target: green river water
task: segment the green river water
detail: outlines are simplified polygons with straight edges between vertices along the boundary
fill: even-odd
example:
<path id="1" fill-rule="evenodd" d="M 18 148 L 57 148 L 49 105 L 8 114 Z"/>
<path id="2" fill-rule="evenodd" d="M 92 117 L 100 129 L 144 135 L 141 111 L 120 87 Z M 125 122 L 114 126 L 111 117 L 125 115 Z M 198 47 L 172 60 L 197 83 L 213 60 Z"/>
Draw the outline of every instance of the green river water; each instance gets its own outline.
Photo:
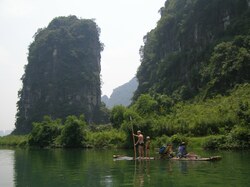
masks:
<path id="1" fill-rule="evenodd" d="M 200 161 L 179 161 L 159 160 L 125 161 L 127 160 L 118 161 L 114 161 L 112 155 L 115 154 L 123 154 L 133 156 L 132 150 L 107 150 L 57 149 L 53 150 L 29 149 L 0 149 L 0 187 L 79 187 L 98 187 L 103 186 L 108 187 L 131 186 L 137 187 L 144 186 L 160 187 L 164 186 L 168 187 L 201 187 L 206 186 L 217 187 L 221 186 L 230 187 L 245 187 L 250 186 L 250 151 L 232 152 L 203 152 L 199 154 L 205 156 L 218 155 L 222 156 L 222 160 L 214 162 Z"/>

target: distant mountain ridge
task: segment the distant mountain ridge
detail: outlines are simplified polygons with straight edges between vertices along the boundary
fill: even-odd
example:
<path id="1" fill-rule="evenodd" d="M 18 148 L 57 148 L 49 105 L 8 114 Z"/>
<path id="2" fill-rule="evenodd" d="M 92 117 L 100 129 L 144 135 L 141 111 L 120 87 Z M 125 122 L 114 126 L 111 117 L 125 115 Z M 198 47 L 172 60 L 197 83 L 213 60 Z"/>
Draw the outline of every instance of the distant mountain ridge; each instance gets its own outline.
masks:
<path id="1" fill-rule="evenodd" d="M 114 89 L 109 99 L 107 95 L 102 96 L 101 100 L 106 104 L 107 108 L 111 108 L 116 105 L 130 106 L 128 105 L 130 105 L 132 101 L 131 100 L 135 91 L 136 90 L 138 86 L 138 82 L 136 78 L 134 77 L 128 82 Z"/>

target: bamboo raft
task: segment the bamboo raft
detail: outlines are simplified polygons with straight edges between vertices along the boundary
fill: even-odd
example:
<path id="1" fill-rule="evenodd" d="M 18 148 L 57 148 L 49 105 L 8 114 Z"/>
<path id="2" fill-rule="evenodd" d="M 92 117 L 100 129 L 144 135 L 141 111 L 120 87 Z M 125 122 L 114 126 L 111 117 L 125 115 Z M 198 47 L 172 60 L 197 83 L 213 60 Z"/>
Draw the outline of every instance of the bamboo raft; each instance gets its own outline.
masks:
<path id="1" fill-rule="evenodd" d="M 222 157 L 220 156 L 213 156 L 209 157 L 193 157 L 181 158 L 175 157 L 171 158 L 167 158 L 166 160 L 181 161 L 217 161 L 222 159 Z M 151 157 L 144 157 L 140 158 L 138 157 L 136 158 L 128 156 L 122 155 L 113 155 L 113 157 L 114 161 L 125 160 L 161 160 L 161 158 Z"/>

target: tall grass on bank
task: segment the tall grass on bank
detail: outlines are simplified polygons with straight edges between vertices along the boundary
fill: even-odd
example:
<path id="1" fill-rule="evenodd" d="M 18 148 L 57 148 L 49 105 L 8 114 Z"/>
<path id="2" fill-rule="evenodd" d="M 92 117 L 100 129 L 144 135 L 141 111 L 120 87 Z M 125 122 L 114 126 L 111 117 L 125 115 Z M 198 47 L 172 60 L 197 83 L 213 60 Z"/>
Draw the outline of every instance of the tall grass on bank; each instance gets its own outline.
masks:
<path id="1" fill-rule="evenodd" d="M 11 147 L 23 147 L 27 146 L 28 136 L 26 135 L 10 135 L 6 136 L 0 137 L 0 146 Z"/>
<path id="2" fill-rule="evenodd" d="M 90 132 L 90 130 L 87 134 L 87 139 L 86 143 L 88 144 L 88 147 L 101 148 L 110 148 L 108 147 L 120 148 L 124 147 L 125 139 L 126 141 L 126 136 L 125 132 L 117 130 L 118 129 L 111 129 L 109 130 L 100 131 L 94 132 Z"/>

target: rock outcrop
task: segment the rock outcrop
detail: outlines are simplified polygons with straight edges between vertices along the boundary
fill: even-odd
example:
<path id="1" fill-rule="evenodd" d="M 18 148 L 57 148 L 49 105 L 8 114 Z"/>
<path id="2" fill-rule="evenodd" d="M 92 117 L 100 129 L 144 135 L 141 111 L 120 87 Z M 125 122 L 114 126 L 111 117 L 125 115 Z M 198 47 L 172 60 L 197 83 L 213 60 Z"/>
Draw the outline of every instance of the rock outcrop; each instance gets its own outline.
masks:
<path id="1" fill-rule="evenodd" d="M 47 28 L 39 29 L 34 36 L 34 40 L 29 47 L 28 62 L 25 68 L 25 72 L 22 78 L 23 86 L 19 92 L 18 111 L 16 115 L 16 121 L 14 133 L 19 134 L 29 133 L 31 131 L 33 122 L 41 121 L 46 114 L 54 119 L 59 118 L 64 119 L 69 115 L 74 115 L 78 116 L 84 114 L 87 121 L 91 123 L 99 120 L 99 116 L 101 103 L 100 74 L 101 67 L 100 64 L 102 45 L 99 40 L 99 34 L 100 30 L 93 20 L 83 19 L 79 19 L 75 16 L 61 17 L 53 19 Z"/>

